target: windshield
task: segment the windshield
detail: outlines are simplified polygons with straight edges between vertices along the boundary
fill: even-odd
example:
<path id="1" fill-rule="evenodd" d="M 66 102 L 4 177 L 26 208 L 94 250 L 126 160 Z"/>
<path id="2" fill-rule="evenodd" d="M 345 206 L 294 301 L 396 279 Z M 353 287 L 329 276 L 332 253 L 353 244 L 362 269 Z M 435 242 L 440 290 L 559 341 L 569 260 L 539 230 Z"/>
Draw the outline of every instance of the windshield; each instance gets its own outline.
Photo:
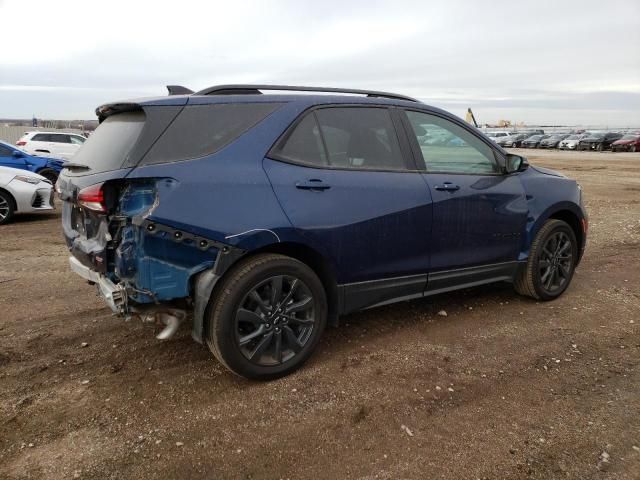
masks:
<path id="1" fill-rule="evenodd" d="M 640 135 L 629 134 L 622 136 L 621 140 L 636 140 L 640 138 Z"/>
<path id="2" fill-rule="evenodd" d="M 534 135 L 528 138 L 530 139 L 527 140 L 538 140 L 542 138 L 542 135 Z"/>

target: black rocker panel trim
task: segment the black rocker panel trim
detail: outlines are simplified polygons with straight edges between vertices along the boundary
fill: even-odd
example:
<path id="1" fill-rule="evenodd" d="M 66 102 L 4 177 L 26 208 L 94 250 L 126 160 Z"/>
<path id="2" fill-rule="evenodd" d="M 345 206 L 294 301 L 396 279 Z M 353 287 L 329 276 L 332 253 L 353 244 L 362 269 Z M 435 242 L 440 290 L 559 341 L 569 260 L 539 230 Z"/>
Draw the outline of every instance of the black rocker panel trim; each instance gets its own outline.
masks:
<path id="1" fill-rule="evenodd" d="M 393 303 L 475 286 L 502 281 L 512 282 L 519 267 L 524 263 L 516 261 L 487 265 L 409 276 L 339 285 L 339 313 L 343 314 Z"/>

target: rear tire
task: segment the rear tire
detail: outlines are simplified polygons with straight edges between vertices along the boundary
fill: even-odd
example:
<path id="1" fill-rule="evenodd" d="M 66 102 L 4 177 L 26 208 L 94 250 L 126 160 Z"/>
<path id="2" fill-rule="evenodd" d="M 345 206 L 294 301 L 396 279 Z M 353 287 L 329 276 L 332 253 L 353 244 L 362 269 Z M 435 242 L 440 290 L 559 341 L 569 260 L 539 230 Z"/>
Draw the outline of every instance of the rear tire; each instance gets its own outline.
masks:
<path id="1" fill-rule="evenodd" d="M 305 264 L 288 256 L 273 254 L 260 254 L 241 261 L 227 273 L 212 297 L 207 332 L 207 345 L 218 360 L 234 373 L 250 379 L 267 380 L 278 378 L 291 373 L 303 365 L 316 348 L 327 322 L 327 302 L 325 290 L 317 275 Z"/>
<path id="2" fill-rule="evenodd" d="M 579 252 L 575 234 L 570 226 L 565 222 L 554 218 L 546 221 L 536 236 L 531 246 L 527 263 L 519 270 L 514 283 L 514 287 L 519 294 L 545 301 L 553 300 L 557 298 L 564 292 L 571 282 Z"/>
<path id="3" fill-rule="evenodd" d="M 12 219 L 15 212 L 14 201 L 10 194 L 0 190 L 0 225 L 9 223 Z"/>
<path id="4" fill-rule="evenodd" d="M 54 170 L 47 168 L 46 168 L 36 172 L 40 175 L 44 177 L 48 180 L 49 180 L 54 186 L 58 178 L 58 173 Z"/>

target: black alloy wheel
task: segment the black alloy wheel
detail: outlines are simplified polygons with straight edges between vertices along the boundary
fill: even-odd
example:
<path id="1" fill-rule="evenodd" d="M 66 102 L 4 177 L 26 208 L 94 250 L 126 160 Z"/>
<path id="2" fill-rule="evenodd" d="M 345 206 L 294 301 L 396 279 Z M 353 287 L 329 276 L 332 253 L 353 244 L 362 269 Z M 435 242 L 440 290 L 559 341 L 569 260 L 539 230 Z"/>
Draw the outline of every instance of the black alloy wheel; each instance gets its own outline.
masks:
<path id="1" fill-rule="evenodd" d="M 548 294 L 552 295 L 557 291 L 563 289 L 566 283 L 570 280 L 574 262 L 572 242 L 566 232 L 558 231 L 548 237 L 544 245 L 539 253 L 538 263 L 540 282 L 542 286 Z"/>
<path id="2" fill-rule="evenodd" d="M 226 273 L 216 286 L 211 297 L 206 328 L 206 342 L 215 357 L 234 373 L 247 378 L 262 380 L 279 378 L 296 370 L 310 357 L 319 341 L 327 321 L 327 297 L 323 284 L 315 273 L 308 265 L 288 256 L 265 253 L 242 259 Z"/>
<path id="3" fill-rule="evenodd" d="M 540 300 L 548 301 L 559 297 L 568 287 L 573 277 L 579 254 L 579 248 L 575 232 L 566 222 L 556 219 L 550 219 L 545 222 L 536 235 L 529 251 L 527 262 L 520 269 L 514 280 L 514 287 L 518 293 Z"/>
<path id="4" fill-rule="evenodd" d="M 258 283 L 242 300 L 235 316 L 235 337 L 238 347 L 246 359 L 257 365 L 266 366 L 279 365 L 290 360 L 303 349 L 309 340 L 316 324 L 313 296 L 309 288 L 301 279 L 286 275 L 276 275 Z"/>

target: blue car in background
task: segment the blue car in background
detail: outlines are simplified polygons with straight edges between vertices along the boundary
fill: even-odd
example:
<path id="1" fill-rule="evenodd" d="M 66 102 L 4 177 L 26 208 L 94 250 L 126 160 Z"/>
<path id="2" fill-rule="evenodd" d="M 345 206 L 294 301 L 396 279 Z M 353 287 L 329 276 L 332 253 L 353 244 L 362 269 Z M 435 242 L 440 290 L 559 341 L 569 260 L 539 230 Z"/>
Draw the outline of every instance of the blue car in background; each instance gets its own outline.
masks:
<path id="1" fill-rule="evenodd" d="M 192 318 L 192 338 L 208 345 L 213 354 L 232 371 L 247 378 L 272 379 L 292 372 L 309 358 L 327 324 L 337 324 L 339 316 L 363 309 L 493 282 L 511 282 L 518 293 L 543 301 L 556 299 L 567 289 L 585 248 L 588 222 L 579 184 L 557 172 L 529 165 L 525 158 L 508 153 L 466 122 L 446 112 L 401 95 L 372 91 L 264 85 L 225 85 L 194 93 L 183 87 L 171 87 L 167 97 L 115 102 L 96 109 L 101 124 L 61 173 L 56 188 L 63 203 L 62 224 L 72 270 L 95 285 L 113 311 L 126 317 L 139 316 L 165 326 L 157 338 L 170 338 L 184 319 Z"/>
<path id="2" fill-rule="evenodd" d="M 32 172 L 37 173 L 48 179 L 53 184 L 55 184 L 62 168 L 63 161 L 57 159 L 32 155 L 7 143 L 0 141 L 0 166 L 8 167 L 26 170 Z"/>

